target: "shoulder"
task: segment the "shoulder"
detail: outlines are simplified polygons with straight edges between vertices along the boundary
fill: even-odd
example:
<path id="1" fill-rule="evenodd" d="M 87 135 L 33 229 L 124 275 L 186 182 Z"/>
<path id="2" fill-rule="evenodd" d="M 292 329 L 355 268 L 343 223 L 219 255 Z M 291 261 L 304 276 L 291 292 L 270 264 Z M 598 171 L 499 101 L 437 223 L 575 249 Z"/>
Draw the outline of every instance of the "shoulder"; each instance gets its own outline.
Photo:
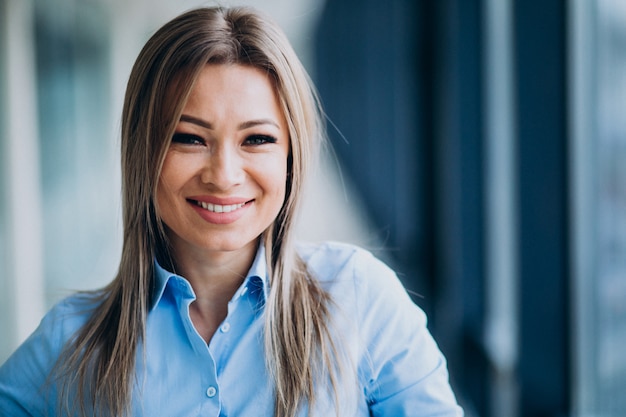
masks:
<path id="1" fill-rule="evenodd" d="M 55 304 L 43 318 L 39 327 L 35 333 L 56 333 L 56 336 L 61 339 L 67 339 L 83 326 L 100 303 L 100 299 L 97 293 L 78 293 L 65 298 Z"/>
<path id="2" fill-rule="evenodd" d="M 298 253 L 304 261 L 312 275 L 326 288 L 332 292 L 332 288 L 339 284 L 350 284 L 363 296 L 374 296 L 379 297 L 387 292 L 391 296 L 406 294 L 405 290 L 394 270 L 368 250 L 351 244 L 330 241 L 321 243 L 299 243 L 298 248 Z"/>
<path id="3" fill-rule="evenodd" d="M 7 361 L 5 365 L 38 359 L 45 361 L 55 361 L 68 340 L 85 324 L 97 304 L 93 295 L 78 294 L 66 298 L 56 304 L 47 312 L 34 332 L 24 341 Z"/>
<path id="4" fill-rule="evenodd" d="M 18 348 L 0 368 L 0 410 L 10 410 L 15 415 L 43 415 L 55 411 L 47 409 L 48 405 L 41 395 L 35 398 L 32 393 L 54 388 L 48 385 L 50 374 L 67 342 L 88 319 L 96 306 L 95 297 L 84 294 L 80 294 L 66 298 L 55 305 L 43 318 L 37 329 Z"/>
<path id="5" fill-rule="evenodd" d="M 332 318 L 338 339 L 350 354 L 352 362 L 356 368 L 362 388 L 373 415 L 386 415 L 403 416 L 414 415 L 416 409 L 427 410 L 424 415 L 458 416 L 462 415 L 449 385 L 445 359 L 428 331 L 426 316 L 421 308 L 415 304 L 393 270 L 367 250 L 351 245 L 332 242 L 318 244 L 308 244 L 299 246 L 299 253 L 311 273 L 331 296 L 334 306 Z"/>
<path id="6" fill-rule="evenodd" d="M 55 304 L 44 316 L 36 329 L 18 349 L 13 356 L 22 356 L 27 352 L 33 353 L 47 350 L 50 353 L 55 352 L 59 352 L 65 344 L 87 321 L 99 303 L 98 299 L 94 294 L 80 293 L 68 297 Z"/>
<path id="7" fill-rule="evenodd" d="M 358 321 L 361 340 L 367 343 L 378 343 L 378 337 L 383 333 L 389 333 L 390 340 L 397 340 L 397 335 L 412 335 L 416 337 L 426 330 L 426 316 L 423 311 L 413 300 L 393 269 L 369 251 L 354 245 L 334 242 L 327 242 L 319 244 L 305 244 L 299 246 L 299 252 L 312 276 L 316 279 L 330 296 L 333 302 L 346 317 L 349 322 Z"/>
<path id="8" fill-rule="evenodd" d="M 325 281 L 332 280 L 338 274 L 344 272 L 358 273 L 362 270 L 374 266 L 390 269 L 373 255 L 370 251 L 355 245 L 332 241 L 318 243 L 298 243 L 298 253 L 312 273 L 321 281 Z"/>
<path id="9" fill-rule="evenodd" d="M 371 330 L 372 334 L 363 336 L 367 338 L 372 337 L 378 332 L 378 326 L 390 321 L 408 319 L 421 325 L 425 320 L 423 312 L 413 301 L 393 269 L 366 249 L 350 244 L 334 242 L 326 242 L 317 244 L 300 244 L 299 253 L 306 264 L 309 271 L 344 314 L 348 314 L 366 326 L 360 326 L 362 331 Z"/>

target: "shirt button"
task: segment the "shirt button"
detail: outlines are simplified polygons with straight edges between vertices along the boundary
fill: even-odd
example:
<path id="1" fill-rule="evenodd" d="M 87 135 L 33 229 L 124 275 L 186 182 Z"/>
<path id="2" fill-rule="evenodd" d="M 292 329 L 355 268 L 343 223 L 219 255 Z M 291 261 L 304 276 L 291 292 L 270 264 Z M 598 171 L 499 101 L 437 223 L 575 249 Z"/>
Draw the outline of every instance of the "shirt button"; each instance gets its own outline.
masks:
<path id="1" fill-rule="evenodd" d="M 217 391 L 215 387 L 213 386 L 211 386 L 207 389 L 206 394 L 210 399 L 216 395 Z"/>
<path id="2" fill-rule="evenodd" d="M 226 323 L 223 323 L 220 328 L 221 332 L 226 333 L 230 330 L 230 325 L 227 321 Z"/>

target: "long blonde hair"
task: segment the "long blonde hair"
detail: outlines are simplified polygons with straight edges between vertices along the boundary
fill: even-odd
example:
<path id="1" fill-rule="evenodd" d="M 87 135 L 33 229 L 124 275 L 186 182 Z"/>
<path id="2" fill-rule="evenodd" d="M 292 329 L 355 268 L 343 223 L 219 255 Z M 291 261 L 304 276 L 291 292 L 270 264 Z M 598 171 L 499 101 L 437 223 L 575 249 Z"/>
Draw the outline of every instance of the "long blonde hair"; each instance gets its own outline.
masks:
<path id="1" fill-rule="evenodd" d="M 171 266 L 170 254 L 156 203 L 155 193 L 163 161 L 186 100 L 200 71 L 208 63 L 250 65 L 265 71 L 273 82 L 288 123 L 291 141 L 286 201 L 275 221 L 262 236 L 266 251 L 271 290 L 266 305 L 265 343 L 267 363 L 275 384 L 275 416 L 292 416 L 307 403 L 310 408 L 316 399 L 316 381 L 329 380 L 337 401 L 337 354 L 329 333 L 329 296 L 312 277 L 294 250 L 293 230 L 303 182 L 324 133 L 318 98 L 309 78 L 282 31 L 268 19 L 248 8 L 215 8 L 192 9 L 169 22 L 151 37 L 138 56 L 129 79 L 123 109 L 122 134 L 123 221 L 124 227 L 122 256 L 117 276 L 107 287 L 96 293 L 98 303 L 89 319 L 66 347 L 55 368 L 62 387 L 60 404 L 65 407 L 76 398 L 88 400 L 78 402 L 81 414 L 122 416 L 130 411 L 138 345 L 143 339 L 153 283 L 153 262 L 155 258 L 165 267 Z"/>

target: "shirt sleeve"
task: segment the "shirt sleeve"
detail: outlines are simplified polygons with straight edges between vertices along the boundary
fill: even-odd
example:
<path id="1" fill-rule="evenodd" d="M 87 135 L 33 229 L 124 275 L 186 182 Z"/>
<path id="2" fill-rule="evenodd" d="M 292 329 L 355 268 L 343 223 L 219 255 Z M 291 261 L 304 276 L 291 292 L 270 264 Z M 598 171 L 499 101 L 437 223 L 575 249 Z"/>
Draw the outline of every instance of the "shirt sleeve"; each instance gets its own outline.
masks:
<path id="1" fill-rule="evenodd" d="M 450 386 L 446 361 L 427 328 L 425 313 L 413 303 L 394 272 L 390 268 L 367 252 L 361 252 L 355 266 L 356 281 L 362 288 L 360 315 L 362 319 L 360 327 L 367 350 L 359 366 L 361 374 L 364 379 L 365 393 L 372 416 L 386 416 L 401 417 L 405 416 L 428 417 L 460 417 L 464 415 L 457 402 Z"/>
<path id="2" fill-rule="evenodd" d="M 45 316 L 36 330 L 8 359 L 0 368 L 0 415 L 4 416 L 21 417 L 29 416 L 40 417 L 57 415 L 56 402 L 57 393 L 54 382 L 48 377 L 56 362 L 65 342 L 63 335 L 67 329 L 63 303 L 58 305 Z"/>

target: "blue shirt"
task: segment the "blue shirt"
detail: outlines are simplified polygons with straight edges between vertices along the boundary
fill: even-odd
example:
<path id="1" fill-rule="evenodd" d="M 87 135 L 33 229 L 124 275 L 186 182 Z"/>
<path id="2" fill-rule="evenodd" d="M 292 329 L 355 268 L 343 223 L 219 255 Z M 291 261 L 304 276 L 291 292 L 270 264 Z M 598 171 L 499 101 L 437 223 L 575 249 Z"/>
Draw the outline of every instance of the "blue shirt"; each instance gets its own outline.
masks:
<path id="1" fill-rule="evenodd" d="M 393 271 L 366 251 L 349 245 L 326 243 L 299 246 L 298 250 L 313 274 L 333 299 L 331 327 L 335 342 L 342 344 L 352 366 L 352 375 L 358 384 L 340 383 L 339 416 L 380 416 L 459 417 L 463 414 L 449 385 L 446 361 L 426 328 L 425 314 L 411 300 Z M 264 307 L 269 288 L 264 253 L 261 247 L 247 276 L 228 304 L 228 314 L 208 345 L 195 330 L 189 315 L 189 306 L 196 297 L 188 281 L 156 265 L 157 290 L 148 316 L 145 343 L 138 348 L 136 384 L 133 394 L 133 416 L 217 416 L 244 417 L 273 416 L 274 401 L 272 380 L 266 368 L 263 343 Z M 45 316 L 37 330 L 0 368 L 0 416 L 53 416 L 57 414 L 56 385 L 46 386 L 46 380 L 64 344 L 87 319 L 83 296 L 73 296 L 58 304 Z M 332 416 L 337 414 L 333 396 L 326 385 L 320 384 L 311 416 Z"/>

